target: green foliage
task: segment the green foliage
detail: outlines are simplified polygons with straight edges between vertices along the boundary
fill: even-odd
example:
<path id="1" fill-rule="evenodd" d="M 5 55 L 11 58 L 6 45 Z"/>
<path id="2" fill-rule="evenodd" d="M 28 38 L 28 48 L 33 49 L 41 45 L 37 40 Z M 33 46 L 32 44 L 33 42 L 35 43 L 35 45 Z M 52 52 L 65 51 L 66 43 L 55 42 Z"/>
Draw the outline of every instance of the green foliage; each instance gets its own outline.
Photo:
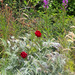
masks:
<path id="1" fill-rule="evenodd" d="M 32 0 L 28 1 L 24 0 L 24 2 L 26 5 L 31 5 L 32 7 L 37 5 L 38 4 L 40 0 Z M 28 4 L 28 3 L 29 3 L 30 4 Z"/>
<path id="2" fill-rule="evenodd" d="M 18 29 L 18 27 L 12 13 L 12 10 L 6 6 L 5 5 L 5 9 L 1 10 L 0 13 L 0 37 L 1 37 L 6 40 L 11 36 L 9 35 L 16 35 L 16 33 Z M 14 30 L 15 30 L 15 31 L 14 32 Z"/>
<path id="3" fill-rule="evenodd" d="M 71 15 L 75 15 L 75 0 L 69 0 L 68 9 L 68 13 Z"/>
<path id="4" fill-rule="evenodd" d="M 24 7 L 22 8 L 27 7 L 25 8 L 30 7 L 35 7 L 35 6 L 40 4 L 40 8 L 38 10 L 41 8 L 43 7 L 43 3 L 42 2 L 44 1 L 38 0 L 28 0 L 30 1 L 26 0 L 4 0 L 4 4 L 7 4 L 12 7 L 14 6 L 16 8 L 16 10 L 19 10 L 19 8 Z M 75 0 L 68 0 L 68 8 L 66 9 L 68 9 L 67 13 L 70 15 L 75 15 L 75 10 L 74 12 L 75 8 L 74 9 L 75 5 Z M 52 0 L 50 1 L 49 2 L 49 7 L 53 9 L 59 8 L 60 10 L 62 6 L 62 0 L 61 1 L 59 0 L 55 1 L 57 0 Z M 0 5 L 1 7 L 1 3 Z M 37 6 L 36 8 L 38 8 Z M 15 4 L 16 5 L 14 5 L 14 4 Z M 43 9 L 41 9 L 41 10 L 42 10 Z"/>
<path id="5" fill-rule="evenodd" d="M 75 65 L 73 60 L 69 59 L 69 60 L 66 65 L 65 68 L 68 69 L 69 68 L 71 72 L 74 72 L 75 70 Z"/>
<path id="6" fill-rule="evenodd" d="M 9 74 L 14 75 L 18 75 L 18 73 L 25 75 L 26 73 L 26 75 L 29 74 L 34 74 L 32 75 L 36 74 L 35 75 L 39 74 L 44 75 L 50 75 L 51 73 L 51 75 L 55 74 L 53 75 L 57 74 L 56 75 L 60 73 L 60 74 L 64 75 L 64 73 L 67 74 L 69 74 L 67 70 L 65 72 L 64 67 L 64 66 L 66 58 L 64 55 L 60 54 L 57 52 L 52 52 L 50 47 L 52 47 L 53 45 L 53 44 L 49 44 L 52 43 L 51 41 L 45 42 L 42 40 L 42 45 L 41 44 L 36 42 L 35 40 L 39 39 L 35 37 L 34 41 L 32 42 L 33 41 L 29 41 L 29 40 L 31 36 L 28 34 L 26 34 L 26 37 L 20 37 L 17 39 L 16 39 L 13 37 L 10 38 L 12 39 L 5 41 L 3 40 L 2 42 L 4 43 L 5 42 L 6 44 L 5 50 L 3 56 L 4 57 L 0 59 L 0 63 L 1 67 L 0 65 L 1 71 L 0 69 L 2 75 L 3 74 L 11 75 Z M 28 55 L 27 59 L 23 59 L 20 55 L 20 53 L 23 51 L 25 51 Z M 46 45 L 46 47 L 43 43 L 47 43 Z M 56 45 L 54 42 L 54 45 L 54 46 Z M 28 45 L 29 43 L 29 47 Z M 36 49 L 33 49 L 34 48 Z"/>
<path id="7" fill-rule="evenodd" d="M 39 15 L 38 17 L 40 17 L 39 21 L 40 20 L 39 22 L 38 20 L 38 24 L 37 28 L 40 30 L 41 30 L 42 33 L 45 38 L 50 38 L 48 37 L 52 38 L 52 37 L 57 39 L 59 37 L 65 36 L 68 32 L 68 31 L 72 29 L 69 27 L 75 23 L 72 24 L 73 20 L 74 22 L 74 17 L 72 16 L 66 16 L 65 12 L 64 11 L 60 9 L 60 11 L 58 8 L 53 10 L 51 8 L 51 11 L 49 7 L 48 9 L 46 9 L 43 13 L 42 11 L 38 11 Z M 41 24 L 41 28 L 40 26 Z"/>
<path id="8" fill-rule="evenodd" d="M 68 0 L 68 5 L 67 10 L 68 8 L 67 13 L 67 14 L 71 15 L 75 15 L 75 10 L 74 12 L 75 8 L 75 0 Z M 59 7 L 61 10 L 62 4 L 62 0 L 61 1 L 59 0 L 55 1 L 57 0 L 52 0 L 53 2 L 53 8 Z"/>
<path id="9" fill-rule="evenodd" d="M 73 74 L 69 73 L 70 71 L 74 72 L 75 71 L 74 67 L 75 68 L 74 62 L 75 62 L 75 24 L 75 18 L 74 16 L 70 16 L 67 14 L 71 14 L 69 13 L 74 12 L 74 4 L 72 3 L 75 3 L 74 0 L 73 1 L 69 0 L 68 8 L 67 12 L 65 9 L 61 9 L 62 5 L 62 1 L 58 0 L 49 0 L 49 5 L 48 3 L 49 9 L 43 8 L 43 1 L 39 0 L 5 0 L 3 3 L 3 7 L 1 2 L 2 9 L 1 7 L 0 12 L 0 69 L 1 67 L 0 71 L 2 74 L 3 75 L 40 75 L 60 75 L 58 74 L 65 75 L 71 75 Z M 22 59 L 22 58 L 20 55 L 20 54 L 23 50 L 24 51 L 28 54 L 28 57 L 26 59 Z M 42 35 L 40 38 L 39 38 L 35 36 L 35 32 L 36 30 L 40 30 Z M 57 40 L 49 40 L 52 39 L 54 38 Z M 69 31 L 72 31 L 74 32 L 70 32 Z M 54 41 L 58 40 L 57 41 L 57 42 Z M 69 60 L 66 59 L 70 58 L 69 59 Z M 25 33 L 30 33 L 28 34 Z M 6 7 L 5 5 L 6 3 Z M 71 8 L 72 6 L 72 10 Z M 67 60 L 67 64 L 66 62 Z M 25 37 L 22 37 L 23 36 Z M 14 38 L 15 37 L 17 38 Z M 60 43 L 57 43 L 58 42 Z"/>
<path id="10" fill-rule="evenodd" d="M 75 41 L 74 43 L 75 38 L 75 34 L 73 32 L 69 32 L 66 36 L 67 37 L 59 39 L 59 42 L 62 44 L 63 48 L 62 53 L 64 53 L 68 58 L 67 64 L 66 64 L 65 68 L 67 68 L 68 69 L 69 67 L 70 71 L 74 72 L 75 70 L 75 63 L 74 65 L 75 61 Z"/>

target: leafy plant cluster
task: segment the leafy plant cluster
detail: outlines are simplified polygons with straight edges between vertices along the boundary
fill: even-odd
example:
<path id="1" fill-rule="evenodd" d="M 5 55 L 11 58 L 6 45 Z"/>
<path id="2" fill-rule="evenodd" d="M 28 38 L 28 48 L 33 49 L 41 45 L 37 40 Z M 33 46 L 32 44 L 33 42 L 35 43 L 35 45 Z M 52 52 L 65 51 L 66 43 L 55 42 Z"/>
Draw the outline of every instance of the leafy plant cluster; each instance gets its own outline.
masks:
<path id="1" fill-rule="evenodd" d="M 69 74 L 69 71 L 64 69 L 64 65 L 65 67 L 67 57 L 65 55 L 61 54 L 57 51 L 57 49 L 59 49 L 60 45 L 61 44 L 50 41 L 46 42 L 42 40 L 41 45 L 38 40 L 38 42 L 35 42 L 36 38 L 38 39 L 39 38 L 35 37 L 34 41 L 29 41 L 31 37 L 31 35 L 27 34 L 26 33 L 26 37 L 20 37 L 17 39 L 13 38 L 15 37 L 13 35 L 10 40 L 7 40 L 7 43 L 5 40 L 1 39 L 2 43 L 2 44 L 4 47 L 2 54 L 3 52 L 3 54 L 1 58 L 0 57 L 0 62 L 1 74 L 6 75 L 22 75 L 20 74 L 27 75 L 40 75 L 38 74 L 43 75 L 54 75 L 52 74 L 56 75 L 60 74 L 64 75 Z M 20 54 L 23 50 L 24 51 L 28 54 L 27 59 L 23 59 L 20 55 Z M 52 47 L 56 48 L 56 50 L 56 51 L 52 51 Z"/>
<path id="2" fill-rule="evenodd" d="M 27 8 L 28 9 L 32 7 L 33 9 L 35 6 L 36 9 L 41 10 L 43 9 L 41 9 L 43 6 L 43 1 L 41 0 L 28 0 L 30 1 L 26 0 L 4 0 L 4 4 L 8 4 L 8 5 L 17 9 L 18 12 L 19 8 L 23 7 L 21 8 Z M 61 9 L 62 5 L 62 0 L 61 1 L 59 0 L 55 1 L 57 0 L 50 0 L 49 3 L 50 10 L 52 7 L 52 9 L 56 9 L 57 8 Z M 75 0 L 68 0 L 69 4 L 68 2 L 68 6 L 67 10 L 68 8 L 67 13 L 70 15 L 75 15 L 75 11 L 74 13 L 75 7 L 74 9 L 75 5 Z M 1 7 L 1 2 L 0 5 Z"/>
<path id="3" fill-rule="evenodd" d="M 69 51 L 70 56 L 72 56 L 70 58 L 72 58 L 70 59 L 70 62 L 68 62 L 68 64 L 71 64 L 70 69 L 71 69 L 71 71 L 75 71 L 75 64 L 74 64 L 75 63 L 75 50 L 74 49 L 75 49 L 75 45 L 74 45 L 75 44 L 75 35 L 74 32 L 69 32 L 68 35 L 66 35 L 67 41 L 68 41 L 70 48 L 70 51 Z M 75 28 L 72 28 L 72 29 L 75 29 Z M 73 27 L 72 25 L 71 27 Z M 72 67 L 71 67 L 72 66 Z"/>
<path id="4" fill-rule="evenodd" d="M 3 1 L 3 0 L 1 1 L 0 18 L 0 73 L 3 75 L 22 75 L 20 74 L 27 75 L 75 75 L 71 73 L 75 71 L 75 28 L 75 18 L 74 16 L 70 16 L 66 13 L 71 10 L 69 6 L 70 6 L 68 3 L 68 10 L 65 9 L 62 4 L 62 1 L 57 0 L 49 0 L 48 7 L 49 8 L 44 7 L 42 1 L 38 0 L 7 0 Z M 23 50 L 24 51 L 28 54 L 27 58 L 23 59 L 20 54 Z M 40 37 L 36 37 L 34 33 L 34 32 L 38 30 L 40 31 L 42 35 Z M 70 0 L 69 0 L 69 4 L 70 2 Z M 36 9 L 37 7 L 37 11 Z M 51 39 L 53 40 L 50 40 Z"/>
<path id="5" fill-rule="evenodd" d="M 18 26 L 16 22 L 14 17 L 13 16 L 12 9 L 6 5 L 5 8 L 6 9 L 1 10 L 0 13 L 0 37 L 1 37 L 6 40 L 7 39 L 11 36 L 9 35 L 15 35 L 18 29 Z"/>
<path id="6" fill-rule="evenodd" d="M 75 10 L 74 12 L 75 8 L 75 0 L 68 0 L 68 1 L 67 14 L 70 15 L 75 15 Z M 54 9 L 55 8 L 59 8 L 59 10 L 62 6 L 62 0 L 61 1 L 59 0 L 55 1 L 57 0 L 51 0 L 53 1 L 52 8 Z"/>

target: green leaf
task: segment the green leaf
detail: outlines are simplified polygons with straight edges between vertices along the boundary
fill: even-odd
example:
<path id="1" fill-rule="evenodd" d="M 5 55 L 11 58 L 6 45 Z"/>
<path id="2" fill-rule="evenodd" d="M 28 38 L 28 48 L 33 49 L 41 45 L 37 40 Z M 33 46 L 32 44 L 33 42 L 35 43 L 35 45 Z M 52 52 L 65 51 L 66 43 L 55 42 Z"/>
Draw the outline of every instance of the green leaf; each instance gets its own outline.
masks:
<path id="1" fill-rule="evenodd" d="M 3 45 L 6 47 L 7 44 L 5 40 L 1 38 L 0 39 L 1 40 L 2 40 Z"/>
<path id="2" fill-rule="evenodd" d="M 6 70 L 4 69 L 1 70 L 1 75 L 7 75 L 6 72 Z"/>
<path id="3" fill-rule="evenodd" d="M 9 52 L 5 52 L 5 54 L 10 55 L 12 54 Z"/>

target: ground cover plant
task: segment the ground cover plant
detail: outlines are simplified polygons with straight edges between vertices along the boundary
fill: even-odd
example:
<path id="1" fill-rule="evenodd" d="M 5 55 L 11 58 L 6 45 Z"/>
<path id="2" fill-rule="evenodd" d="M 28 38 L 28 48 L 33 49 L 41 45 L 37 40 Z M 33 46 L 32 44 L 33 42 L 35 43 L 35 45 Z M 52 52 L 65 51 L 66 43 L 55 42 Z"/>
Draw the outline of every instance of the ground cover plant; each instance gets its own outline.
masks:
<path id="1" fill-rule="evenodd" d="M 56 0 L 58 1 L 52 0 L 13 0 L 4 0 L 6 1 L 0 0 L 0 75 L 75 75 L 75 16 L 68 13 L 68 10 L 71 10 L 70 7 L 73 4 L 69 5 L 71 0 L 61 0 L 63 1 Z"/>

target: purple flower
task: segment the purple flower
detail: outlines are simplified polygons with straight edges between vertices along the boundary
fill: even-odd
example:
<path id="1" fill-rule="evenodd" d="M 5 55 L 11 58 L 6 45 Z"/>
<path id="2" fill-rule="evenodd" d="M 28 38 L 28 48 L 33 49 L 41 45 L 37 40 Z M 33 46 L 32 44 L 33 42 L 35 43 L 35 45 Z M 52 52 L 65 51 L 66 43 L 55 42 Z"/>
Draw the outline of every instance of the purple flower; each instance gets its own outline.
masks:
<path id="1" fill-rule="evenodd" d="M 63 3 L 66 4 L 64 3 L 68 4 L 68 0 L 63 0 L 62 3 Z"/>
<path id="2" fill-rule="evenodd" d="M 63 0 L 62 2 L 64 7 L 67 8 L 68 7 L 67 3 L 68 5 L 68 0 Z"/>
<path id="3" fill-rule="evenodd" d="M 44 8 L 48 8 L 48 0 L 43 0 L 44 4 Z"/>

